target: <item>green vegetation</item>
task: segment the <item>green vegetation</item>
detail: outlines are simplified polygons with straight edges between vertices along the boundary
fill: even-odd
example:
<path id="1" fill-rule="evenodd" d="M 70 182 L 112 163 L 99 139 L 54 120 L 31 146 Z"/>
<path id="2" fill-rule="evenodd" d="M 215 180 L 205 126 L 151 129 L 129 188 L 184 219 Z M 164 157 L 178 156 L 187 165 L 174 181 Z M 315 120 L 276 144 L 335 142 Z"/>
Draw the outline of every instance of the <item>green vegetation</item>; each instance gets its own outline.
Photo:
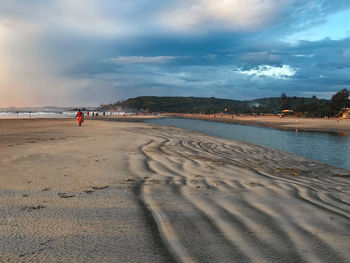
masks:
<path id="1" fill-rule="evenodd" d="M 203 113 L 207 114 L 224 112 L 227 108 L 226 114 L 249 114 L 253 113 L 258 114 L 275 114 L 281 112 L 281 110 L 292 110 L 300 115 L 314 117 L 335 116 L 343 107 L 350 107 L 349 96 L 349 92 L 346 88 L 333 95 L 332 100 L 318 99 L 315 95 L 311 98 L 295 97 L 289 97 L 283 92 L 280 97 L 257 99 L 245 101 L 226 99 L 190 97 L 164 97 L 146 96 L 133 98 L 111 104 L 100 106 L 100 110 L 129 109 L 136 111 L 156 112 L 187 113 Z"/>
<path id="2" fill-rule="evenodd" d="M 343 108 L 347 108 L 350 107 L 350 103 L 349 98 L 350 92 L 346 89 L 344 89 L 340 91 L 333 95 L 330 104 L 330 109 L 334 116 L 335 115 Z"/>

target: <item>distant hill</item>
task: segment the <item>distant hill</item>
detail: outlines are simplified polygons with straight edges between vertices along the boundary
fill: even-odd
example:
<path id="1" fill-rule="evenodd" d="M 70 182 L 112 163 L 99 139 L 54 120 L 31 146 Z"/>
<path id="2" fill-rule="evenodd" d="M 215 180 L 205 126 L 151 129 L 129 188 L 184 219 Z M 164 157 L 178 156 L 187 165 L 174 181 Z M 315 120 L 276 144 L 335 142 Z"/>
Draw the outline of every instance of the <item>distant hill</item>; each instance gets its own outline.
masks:
<path id="1" fill-rule="evenodd" d="M 120 101 L 112 104 L 104 105 L 100 105 L 100 110 L 127 109 L 136 111 L 161 112 L 184 113 L 215 113 L 224 112 L 226 108 L 228 113 L 275 113 L 279 112 L 283 109 L 291 109 L 296 111 L 305 112 L 310 111 L 310 106 L 317 106 L 317 109 L 325 108 L 329 102 L 329 100 L 313 98 L 289 97 L 275 97 L 258 99 L 242 101 L 238 100 L 212 98 L 186 97 L 167 97 L 143 96 L 141 97 L 131 98 L 124 101 Z"/>

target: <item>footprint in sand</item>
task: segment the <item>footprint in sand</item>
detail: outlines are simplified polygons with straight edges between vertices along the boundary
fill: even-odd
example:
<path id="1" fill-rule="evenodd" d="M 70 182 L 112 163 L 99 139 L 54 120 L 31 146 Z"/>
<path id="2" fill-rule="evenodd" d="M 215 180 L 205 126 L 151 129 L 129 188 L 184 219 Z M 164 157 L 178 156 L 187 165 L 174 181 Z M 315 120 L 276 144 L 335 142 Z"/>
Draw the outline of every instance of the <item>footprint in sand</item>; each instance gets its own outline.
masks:
<path id="1" fill-rule="evenodd" d="M 82 192 L 88 193 L 90 194 L 97 190 L 100 190 L 105 189 L 110 187 L 108 186 L 92 186 L 92 187 L 85 189 L 82 190 Z"/>
<path id="2" fill-rule="evenodd" d="M 100 190 L 110 187 L 108 186 L 93 186 L 92 189 L 96 190 Z"/>
<path id="3" fill-rule="evenodd" d="M 92 189 L 85 189 L 82 191 L 89 194 L 93 192 L 95 191 Z"/>
<path id="4" fill-rule="evenodd" d="M 76 196 L 74 195 L 70 195 L 66 193 L 58 193 L 58 196 L 61 198 L 72 198 Z"/>
<path id="5" fill-rule="evenodd" d="M 20 210 L 30 212 L 34 210 L 41 209 L 45 207 L 46 206 L 37 205 L 39 206 L 26 206 L 20 209 Z"/>

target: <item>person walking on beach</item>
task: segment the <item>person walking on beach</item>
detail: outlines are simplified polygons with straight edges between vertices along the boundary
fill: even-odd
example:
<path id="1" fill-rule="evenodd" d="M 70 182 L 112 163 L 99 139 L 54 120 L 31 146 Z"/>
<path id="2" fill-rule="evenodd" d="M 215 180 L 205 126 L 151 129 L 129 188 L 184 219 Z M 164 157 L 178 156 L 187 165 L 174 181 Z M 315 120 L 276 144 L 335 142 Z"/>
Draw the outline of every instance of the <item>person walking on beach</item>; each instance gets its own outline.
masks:
<path id="1" fill-rule="evenodd" d="M 78 120 L 79 126 L 81 126 L 81 125 L 84 121 L 84 116 L 83 111 L 82 113 L 80 109 L 79 108 L 75 118 Z"/>

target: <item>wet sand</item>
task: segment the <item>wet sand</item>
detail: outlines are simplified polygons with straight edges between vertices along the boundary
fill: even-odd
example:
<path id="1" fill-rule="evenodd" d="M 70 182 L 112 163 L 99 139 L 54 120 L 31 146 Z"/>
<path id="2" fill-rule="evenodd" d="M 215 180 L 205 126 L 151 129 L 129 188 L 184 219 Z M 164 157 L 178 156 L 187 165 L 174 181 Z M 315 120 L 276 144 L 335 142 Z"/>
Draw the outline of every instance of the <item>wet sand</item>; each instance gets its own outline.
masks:
<path id="1" fill-rule="evenodd" d="M 141 123 L 113 122 L 88 120 L 79 128 L 74 120 L 0 120 L 0 245 L 0 262 L 348 262 L 350 238 L 350 171 L 325 165 L 273 149 L 204 135 L 186 130 Z"/>

